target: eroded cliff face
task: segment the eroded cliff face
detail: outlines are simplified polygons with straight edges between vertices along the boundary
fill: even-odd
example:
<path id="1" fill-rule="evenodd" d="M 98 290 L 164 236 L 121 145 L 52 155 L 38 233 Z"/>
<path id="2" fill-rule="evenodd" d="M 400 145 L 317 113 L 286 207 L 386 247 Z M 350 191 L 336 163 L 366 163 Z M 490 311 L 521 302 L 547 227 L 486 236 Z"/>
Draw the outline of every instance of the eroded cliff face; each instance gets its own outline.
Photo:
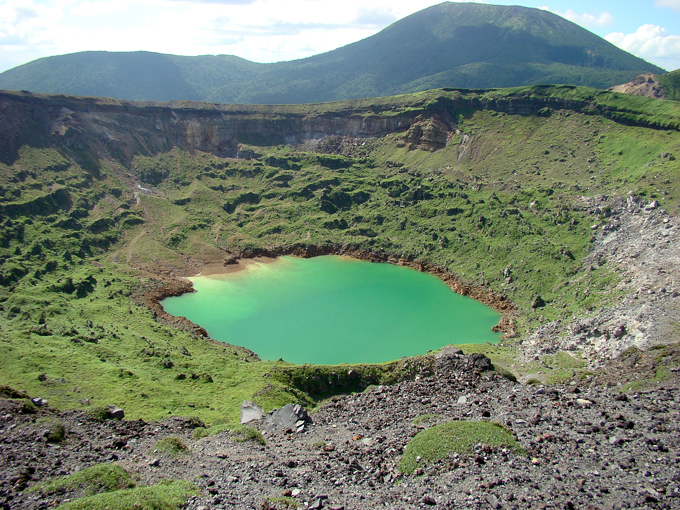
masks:
<path id="1" fill-rule="evenodd" d="M 18 148 L 25 144 L 80 150 L 95 150 L 100 157 L 109 157 L 127 163 L 137 154 L 149 155 L 167 151 L 175 147 L 205 151 L 224 157 L 236 157 L 239 143 L 259 145 L 293 145 L 317 141 L 329 136 L 338 136 L 358 138 L 377 137 L 396 132 L 405 132 L 408 149 L 437 150 L 445 146 L 456 131 L 456 120 L 458 113 L 479 110 L 490 110 L 516 115 L 546 115 L 553 109 L 563 109 L 608 117 L 623 122 L 627 119 L 618 119 L 616 110 L 582 101 L 527 95 L 493 98 L 467 91 L 442 90 L 441 96 L 422 100 L 416 97 L 402 103 L 383 100 L 312 105 L 223 105 L 183 101 L 161 102 L 132 102 L 101 98 L 89 98 L 0 91 L 0 161 L 10 162 L 16 159 Z"/>
<path id="2" fill-rule="evenodd" d="M 236 156 L 239 142 L 267 145 L 296 144 L 322 139 L 327 136 L 375 137 L 409 129 L 419 112 L 410 112 L 394 115 L 381 115 L 381 111 L 372 112 L 363 109 L 317 113 L 291 112 L 283 108 L 261 106 L 253 108 L 182 102 L 160 103 L 136 103 L 90 98 L 82 98 L 3 93 L 0 96 L 0 153 L 5 161 L 14 159 L 20 146 L 27 143 L 76 149 L 95 148 L 101 155 L 129 161 L 136 154 L 151 154 L 167 151 L 174 147 L 201 150 L 225 157 Z"/>

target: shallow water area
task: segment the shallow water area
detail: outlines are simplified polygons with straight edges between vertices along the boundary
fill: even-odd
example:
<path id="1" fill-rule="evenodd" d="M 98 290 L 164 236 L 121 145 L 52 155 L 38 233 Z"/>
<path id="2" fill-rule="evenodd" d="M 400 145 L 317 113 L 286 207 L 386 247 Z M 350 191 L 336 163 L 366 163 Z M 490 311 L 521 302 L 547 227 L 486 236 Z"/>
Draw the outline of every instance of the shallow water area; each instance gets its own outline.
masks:
<path id="1" fill-rule="evenodd" d="M 191 277 L 196 292 L 162 300 L 163 308 L 172 315 L 182 315 L 206 329 L 212 338 L 251 349 L 265 360 L 283 359 L 297 363 L 332 364 L 388 361 L 405 356 L 422 354 L 450 343 L 480 343 L 497 341 L 500 336 L 490 330 L 500 319 L 499 313 L 469 298 L 458 295 L 436 277 L 401 266 L 367 262 L 341 256 L 323 256 L 307 259 L 282 257 L 270 263 L 253 262 L 237 273 Z"/>

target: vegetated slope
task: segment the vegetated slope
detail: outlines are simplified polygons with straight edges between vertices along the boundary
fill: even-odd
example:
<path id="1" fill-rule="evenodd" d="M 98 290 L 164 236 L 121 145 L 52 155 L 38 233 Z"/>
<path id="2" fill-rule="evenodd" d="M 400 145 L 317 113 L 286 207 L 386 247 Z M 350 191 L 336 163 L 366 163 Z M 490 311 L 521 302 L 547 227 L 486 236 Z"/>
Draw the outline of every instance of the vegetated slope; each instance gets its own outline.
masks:
<path id="1" fill-rule="evenodd" d="M 180 99 L 236 103 L 303 103 L 400 94 L 440 87 L 488 88 L 527 85 L 541 83 L 563 83 L 605 88 L 624 82 L 642 73 L 659 73 L 663 70 L 619 49 L 605 40 L 572 23 L 544 10 L 470 3 L 447 2 L 426 9 L 398 21 L 374 36 L 329 52 L 300 60 L 270 64 L 257 64 L 230 55 L 186 57 L 145 52 L 126 53 L 86 52 L 43 58 L 0 74 L 0 88 L 37 92 L 112 97 L 134 100 L 167 100 Z"/>
<path id="2" fill-rule="evenodd" d="M 204 259 L 219 262 L 236 254 L 331 251 L 343 247 L 381 256 L 421 261 L 455 274 L 463 284 L 507 296 L 517 307 L 514 328 L 522 341 L 542 323 L 571 320 L 615 304 L 630 291 L 612 263 L 603 258 L 585 262 L 596 236 L 610 221 L 614 199 L 633 193 L 644 202 L 656 200 L 675 215 L 679 201 L 678 170 L 680 104 L 575 87 L 562 86 L 483 91 L 436 90 L 405 96 L 319 105 L 281 106 L 232 106 L 179 102 L 168 104 L 14 94 L 0 94 L 0 261 L 0 381 L 46 397 L 58 406 L 117 403 L 133 417 L 157 418 L 167 413 L 236 419 L 239 402 L 253 396 L 267 408 L 294 400 L 311 402 L 305 391 L 263 375 L 286 362 L 259 362 L 246 350 L 215 342 L 147 307 L 145 294 L 163 285 L 167 274 L 195 274 Z M 631 323 L 617 336 L 583 336 L 582 349 L 608 338 L 613 353 L 633 343 L 644 344 L 649 338 Z M 337 372 L 310 376 L 334 386 Z M 666 293 L 656 293 L 670 301 L 675 282 L 670 276 Z M 389 374 L 367 380 L 376 383 L 392 378 Z"/>
<path id="3" fill-rule="evenodd" d="M 658 81 L 665 93 L 667 98 L 680 101 L 680 69 L 658 76 Z"/>

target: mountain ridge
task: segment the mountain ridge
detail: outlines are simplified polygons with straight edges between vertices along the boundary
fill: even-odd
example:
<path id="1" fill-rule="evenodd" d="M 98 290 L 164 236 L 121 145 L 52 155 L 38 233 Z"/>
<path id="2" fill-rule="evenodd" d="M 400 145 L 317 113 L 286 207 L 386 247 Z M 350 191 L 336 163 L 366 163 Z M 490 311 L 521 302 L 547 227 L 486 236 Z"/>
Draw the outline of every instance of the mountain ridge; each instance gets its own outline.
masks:
<path id="1" fill-rule="evenodd" d="M 188 57 L 147 52 L 86 52 L 43 58 L 0 74 L 0 88 L 38 92 L 111 97 L 135 100 L 163 100 L 184 99 L 221 103 L 305 103 L 393 95 L 441 87 L 490 88 L 536 84 L 564 83 L 605 88 L 625 82 L 644 72 L 660 74 L 663 70 L 627 53 L 584 29 L 547 11 L 529 8 L 446 2 L 420 11 L 396 22 L 375 35 L 328 52 L 297 60 L 267 64 L 256 63 L 230 55 Z"/>

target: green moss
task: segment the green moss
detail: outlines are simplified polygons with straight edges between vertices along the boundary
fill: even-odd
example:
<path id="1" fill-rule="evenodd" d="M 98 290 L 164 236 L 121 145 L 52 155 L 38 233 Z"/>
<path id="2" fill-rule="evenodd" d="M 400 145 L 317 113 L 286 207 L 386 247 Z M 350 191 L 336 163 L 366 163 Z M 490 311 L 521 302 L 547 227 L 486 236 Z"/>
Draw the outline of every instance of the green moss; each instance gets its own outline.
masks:
<path id="1" fill-rule="evenodd" d="M 422 423 L 425 423 L 434 421 L 442 417 L 440 416 L 442 415 L 432 413 L 428 413 L 417 417 L 412 421 L 413 425 L 418 425 Z"/>
<path id="2" fill-rule="evenodd" d="M 275 508 L 299 508 L 303 506 L 292 498 L 287 496 L 275 496 L 264 499 L 265 504 L 268 504 L 267 508 L 272 508 L 270 504 L 273 504 Z"/>
<path id="3" fill-rule="evenodd" d="M 31 488 L 31 491 L 41 490 L 48 493 L 64 490 L 71 492 L 78 492 L 86 496 L 104 492 L 114 491 L 131 488 L 136 485 L 131 476 L 126 470 L 115 464 L 98 464 L 73 474 L 62 477 L 43 483 Z"/>
<path id="4" fill-rule="evenodd" d="M 234 435 L 234 440 L 238 442 L 253 441 L 264 446 L 266 442 L 264 438 L 260 432 L 256 429 L 252 427 L 243 425 L 238 425 L 231 428 L 231 431 Z"/>
<path id="5" fill-rule="evenodd" d="M 405 450 L 398 468 L 405 473 L 412 473 L 418 466 L 446 458 L 450 453 L 468 454 L 474 445 L 479 444 L 495 447 L 504 447 L 521 451 L 512 434 L 500 424 L 483 421 L 454 421 L 434 426 L 420 432 L 410 441 Z"/>
<path id="6" fill-rule="evenodd" d="M 163 453 L 167 453 L 174 457 L 176 457 L 181 454 L 190 453 L 190 449 L 188 445 L 180 438 L 176 436 L 169 436 L 164 438 L 157 442 L 155 446 L 155 450 Z"/>
<path id="7" fill-rule="evenodd" d="M 57 507 L 61 510 L 127 510 L 131 509 L 140 510 L 175 510 L 181 508 L 190 496 L 199 494 L 199 490 L 194 484 L 184 481 L 170 481 L 147 487 L 139 487 L 132 489 L 113 491 L 82 498 Z"/>
<path id="8" fill-rule="evenodd" d="M 192 434 L 192 438 L 195 439 L 199 439 L 210 436 L 209 430 L 204 427 L 198 427 L 196 428 L 195 428 Z"/>
<path id="9" fill-rule="evenodd" d="M 20 399 L 21 404 L 20 405 L 20 413 L 23 414 L 33 414 L 37 413 L 37 408 L 32 402 L 30 399 Z"/>
<path id="10" fill-rule="evenodd" d="M 90 418 L 96 421 L 101 422 L 105 420 L 110 418 L 110 411 L 108 407 L 102 406 L 93 406 L 85 410 L 85 414 Z"/>
<path id="11" fill-rule="evenodd" d="M 44 436 L 49 443 L 59 443 L 65 440 L 66 434 L 66 430 L 63 423 L 59 420 L 55 418 L 49 418 L 46 417 L 40 418 L 36 421 L 36 426 L 40 428 L 43 432 L 43 438 Z"/>

